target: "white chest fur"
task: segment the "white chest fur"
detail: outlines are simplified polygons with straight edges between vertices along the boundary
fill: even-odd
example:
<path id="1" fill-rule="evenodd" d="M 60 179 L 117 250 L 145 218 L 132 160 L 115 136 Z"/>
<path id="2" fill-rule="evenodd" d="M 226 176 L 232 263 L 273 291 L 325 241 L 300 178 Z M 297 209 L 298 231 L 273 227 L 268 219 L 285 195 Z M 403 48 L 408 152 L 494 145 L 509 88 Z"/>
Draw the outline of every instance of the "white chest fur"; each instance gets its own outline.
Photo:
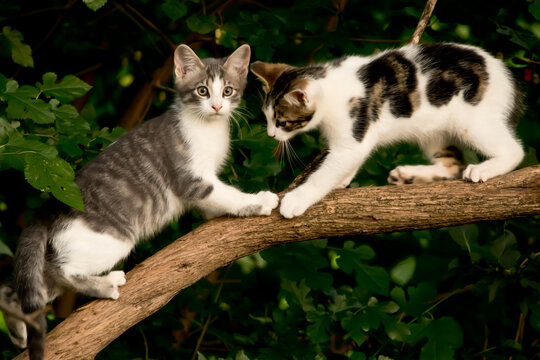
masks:
<path id="1" fill-rule="evenodd" d="M 221 117 L 206 119 L 195 119 L 189 116 L 184 116 L 181 122 L 182 132 L 188 144 L 190 154 L 192 171 L 197 175 L 203 177 L 212 177 L 218 173 L 226 160 L 229 150 L 230 139 L 229 138 L 229 123 L 228 119 Z"/>

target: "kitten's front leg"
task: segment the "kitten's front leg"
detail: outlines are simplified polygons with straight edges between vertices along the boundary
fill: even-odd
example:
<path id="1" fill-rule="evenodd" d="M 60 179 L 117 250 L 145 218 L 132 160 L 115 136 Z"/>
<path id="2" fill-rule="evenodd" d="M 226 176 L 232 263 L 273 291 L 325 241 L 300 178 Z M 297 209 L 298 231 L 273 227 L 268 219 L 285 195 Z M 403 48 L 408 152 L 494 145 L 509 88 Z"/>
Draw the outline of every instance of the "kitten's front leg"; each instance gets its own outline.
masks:
<path id="1" fill-rule="evenodd" d="M 211 217 L 216 217 L 225 214 L 244 217 L 249 216 L 270 215 L 271 211 L 279 205 L 279 199 L 277 195 L 268 191 L 264 191 L 254 194 L 244 193 L 232 186 L 225 184 L 216 178 L 212 183 L 212 189 L 206 197 L 195 201 L 195 206 L 201 209 L 206 216 Z"/>
<path id="2" fill-rule="evenodd" d="M 303 214 L 309 207 L 318 202 L 325 196 L 334 189 L 342 187 L 347 182 L 352 180 L 351 174 L 355 174 L 369 153 L 369 151 L 348 148 L 342 149 L 331 150 L 317 170 L 310 175 L 306 182 L 284 196 L 281 202 L 280 213 L 286 218 L 292 218 Z"/>

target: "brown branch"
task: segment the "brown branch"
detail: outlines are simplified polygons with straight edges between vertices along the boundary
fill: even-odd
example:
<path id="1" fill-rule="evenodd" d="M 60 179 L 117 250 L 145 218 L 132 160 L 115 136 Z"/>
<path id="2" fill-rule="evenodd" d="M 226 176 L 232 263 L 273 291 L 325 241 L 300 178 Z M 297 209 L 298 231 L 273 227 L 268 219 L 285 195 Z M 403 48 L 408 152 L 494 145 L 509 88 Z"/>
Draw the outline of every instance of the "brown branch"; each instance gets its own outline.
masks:
<path id="1" fill-rule="evenodd" d="M 418 44 L 419 41 L 428 23 L 434 8 L 437 1 L 438 0 L 428 0 L 426 4 L 425 8 L 422 14 L 416 29 L 413 34 L 411 41 L 412 44 Z"/>
<path id="2" fill-rule="evenodd" d="M 231 263 L 237 259 L 276 245 L 318 238 L 351 235 L 362 235 L 443 227 L 483 221 L 500 220 L 540 214 L 540 166 L 532 166 L 477 184 L 457 180 L 399 186 L 367 187 L 337 190 L 328 195 L 323 201 L 309 209 L 303 216 L 289 220 L 283 219 L 276 211 L 269 217 L 233 218 L 219 218 L 208 222 L 182 237 L 140 264 L 127 274 L 127 283 L 120 291 L 121 297 L 117 300 L 96 300 L 77 310 L 48 334 L 46 348 L 48 356 L 55 359 L 91 359 L 106 346 L 132 326 L 155 312 L 166 304 L 179 292 L 216 269 Z M 25 352 L 15 359 L 19 360 L 28 358 Z"/>

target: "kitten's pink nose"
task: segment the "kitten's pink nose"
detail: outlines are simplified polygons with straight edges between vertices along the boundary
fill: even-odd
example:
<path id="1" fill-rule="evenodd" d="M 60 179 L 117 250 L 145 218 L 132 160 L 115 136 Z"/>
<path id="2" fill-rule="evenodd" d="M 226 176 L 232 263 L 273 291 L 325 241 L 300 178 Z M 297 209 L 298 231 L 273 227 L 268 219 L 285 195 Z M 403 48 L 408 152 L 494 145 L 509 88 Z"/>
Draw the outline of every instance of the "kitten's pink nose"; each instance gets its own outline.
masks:
<path id="1" fill-rule="evenodd" d="M 211 106 L 215 111 L 216 113 L 219 112 L 219 111 L 222 107 L 222 105 L 215 105 L 215 104 Z"/>

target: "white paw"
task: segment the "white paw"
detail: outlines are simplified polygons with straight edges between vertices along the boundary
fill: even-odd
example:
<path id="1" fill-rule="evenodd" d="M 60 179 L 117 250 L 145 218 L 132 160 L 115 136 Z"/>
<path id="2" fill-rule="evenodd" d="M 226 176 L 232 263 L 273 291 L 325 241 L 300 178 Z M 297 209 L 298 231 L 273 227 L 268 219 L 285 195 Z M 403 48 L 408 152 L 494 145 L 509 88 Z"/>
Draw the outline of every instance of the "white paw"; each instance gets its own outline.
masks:
<path id="1" fill-rule="evenodd" d="M 124 271 L 111 271 L 107 276 L 107 278 L 110 284 L 110 293 L 109 291 L 108 297 L 115 300 L 119 298 L 119 292 L 118 287 L 124 285 L 126 282 L 125 274 Z"/>
<path id="2" fill-rule="evenodd" d="M 261 207 L 259 215 L 270 215 L 272 210 L 276 208 L 278 206 L 279 202 L 279 197 L 275 194 L 269 191 L 262 191 L 256 194 L 256 195 L 258 202 L 258 203 Z"/>
<path id="3" fill-rule="evenodd" d="M 298 216 L 302 215 L 313 203 L 307 202 L 305 197 L 301 196 L 298 192 L 294 191 L 286 194 L 281 201 L 280 212 L 282 216 L 288 219 Z"/>
<path id="4" fill-rule="evenodd" d="M 488 179 L 492 177 L 488 172 L 484 171 L 486 167 L 481 165 L 483 164 L 472 164 L 467 166 L 463 173 L 463 179 L 466 180 L 477 183 L 478 182 L 484 182 L 488 180 Z"/>
<path id="5" fill-rule="evenodd" d="M 396 185 L 410 184 L 414 182 L 414 175 L 409 172 L 407 168 L 409 167 L 405 166 L 399 166 L 394 169 L 390 171 L 389 176 L 387 179 L 388 183 Z"/>

